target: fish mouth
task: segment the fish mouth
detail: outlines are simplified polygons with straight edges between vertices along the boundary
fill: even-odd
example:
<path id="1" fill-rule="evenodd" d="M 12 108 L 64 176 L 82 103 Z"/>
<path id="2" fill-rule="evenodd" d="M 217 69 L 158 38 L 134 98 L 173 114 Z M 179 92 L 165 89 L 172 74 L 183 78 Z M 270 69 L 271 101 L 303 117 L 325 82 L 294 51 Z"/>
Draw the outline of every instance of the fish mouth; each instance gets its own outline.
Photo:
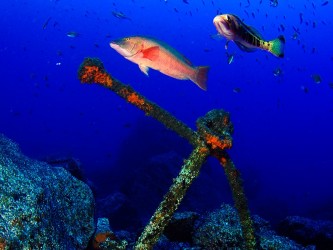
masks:
<path id="1" fill-rule="evenodd" d="M 115 48 L 120 47 L 118 44 L 112 41 L 112 42 L 109 43 L 110 47 L 114 49 L 117 49 Z"/>
<path id="2" fill-rule="evenodd" d="M 121 39 L 117 39 L 110 42 L 110 44 L 114 44 L 121 45 L 123 43 L 123 39 L 119 38 Z"/>
<path id="3" fill-rule="evenodd" d="M 123 44 L 123 39 L 116 39 L 118 40 L 114 40 L 109 43 L 111 48 L 118 50 L 117 49 L 117 48 L 121 48 Z"/>
<path id="4" fill-rule="evenodd" d="M 227 39 L 232 40 L 234 35 L 232 31 L 230 28 L 226 15 L 218 15 L 213 19 L 213 23 L 216 28 L 216 29 L 218 32 L 220 34 L 226 37 Z"/>
<path id="5" fill-rule="evenodd" d="M 112 41 L 109 43 L 110 47 L 117 51 L 118 53 L 125 57 L 132 57 L 133 55 L 133 53 L 127 49 L 121 46 L 122 43 L 121 40 L 114 40 L 116 41 Z"/>
<path id="6" fill-rule="evenodd" d="M 120 45 L 113 41 L 109 43 L 110 47 L 118 52 L 118 53 L 122 54 L 124 54 L 120 52 L 124 50 Z"/>
<path id="7" fill-rule="evenodd" d="M 124 49 L 115 41 L 111 41 L 109 44 L 111 48 L 112 48 L 122 55 L 124 55 L 125 49 Z"/>

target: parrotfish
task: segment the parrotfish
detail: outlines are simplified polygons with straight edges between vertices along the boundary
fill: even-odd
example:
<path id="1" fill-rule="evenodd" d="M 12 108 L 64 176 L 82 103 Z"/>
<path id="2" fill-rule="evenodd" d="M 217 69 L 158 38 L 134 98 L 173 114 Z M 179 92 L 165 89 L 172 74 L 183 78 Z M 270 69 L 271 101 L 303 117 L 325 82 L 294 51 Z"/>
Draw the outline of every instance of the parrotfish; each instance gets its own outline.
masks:
<path id="1" fill-rule="evenodd" d="M 230 14 L 222 14 L 224 15 L 219 15 L 214 18 L 213 22 L 219 34 L 223 36 L 228 40 L 226 45 L 226 49 L 230 40 L 234 41 L 237 46 L 242 50 L 247 52 L 251 52 L 256 49 L 260 49 L 268 51 L 277 57 L 284 58 L 284 52 L 285 38 L 281 35 L 277 38 L 273 40 L 269 41 L 264 40 L 258 31 L 242 22 L 240 18 L 234 15 Z"/>
<path id="2" fill-rule="evenodd" d="M 206 90 L 207 75 L 209 67 L 205 66 L 201 66 L 197 67 L 193 66 L 191 62 L 176 50 L 165 43 L 152 38 L 149 38 L 141 36 L 134 36 L 120 39 L 111 42 L 110 46 L 127 59 L 137 64 L 142 72 L 148 76 L 148 72 L 149 68 L 157 70 L 164 74 L 177 79 L 184 80 L 190 80 L 200 87 L 202 89 Z"/>

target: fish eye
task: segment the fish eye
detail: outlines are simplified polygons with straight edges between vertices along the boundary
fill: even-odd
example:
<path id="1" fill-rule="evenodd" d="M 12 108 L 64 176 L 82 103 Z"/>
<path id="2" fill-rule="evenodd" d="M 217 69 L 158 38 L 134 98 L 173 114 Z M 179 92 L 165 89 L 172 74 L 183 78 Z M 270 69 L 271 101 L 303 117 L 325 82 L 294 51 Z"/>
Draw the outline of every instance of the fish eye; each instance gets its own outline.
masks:
<path id="1" fill-rule="evenodd" d="M 229 15 L 227 15 L 227 21 L 230 22 L 231 20 Z"/>

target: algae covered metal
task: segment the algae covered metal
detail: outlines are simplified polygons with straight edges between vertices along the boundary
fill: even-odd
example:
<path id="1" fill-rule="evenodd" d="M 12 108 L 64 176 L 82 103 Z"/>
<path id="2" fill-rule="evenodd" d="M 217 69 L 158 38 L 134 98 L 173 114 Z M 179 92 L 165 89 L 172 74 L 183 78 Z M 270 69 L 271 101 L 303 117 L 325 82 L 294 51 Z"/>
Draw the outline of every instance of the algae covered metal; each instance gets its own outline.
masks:
<path id="1" fill-rule="evenodd" d="M 198 119 L 197 123 L 198 131 L 193 130 L 156 104 L 148 100 L 129 86 L 125 85 L 108 74 L 104 68 L 103 64 L 98 58 L 86 58 L 79 68 L 78 77 L 82 83 L 97 83 L 113 91 L 128 102 L 142 110 L 147 115 L 155 118 L 167 127 L 188 140 L 194 147 L 193 151 L 182 167 L 180 173 L 174 180 L 172 185 L 142 233 L 135 246 L 135 250 L 143 250 L 152 249 L 154 245 L 163 232 L 193 181 L 199 174 L 202 165 L 209 155 L 216 157 L 224 168 L 230 185 L 235 203 L 240 219 L 245 245 L 247 249 L 256 249 L 256 241 L 252 222 L 242 184 L 240 173 L 225 150 L 231 148 L 232 144 L 231 134 L 234 130 L 228 113 L 222 110 L 214 110 L 208 113 L 205 117 Z"/>

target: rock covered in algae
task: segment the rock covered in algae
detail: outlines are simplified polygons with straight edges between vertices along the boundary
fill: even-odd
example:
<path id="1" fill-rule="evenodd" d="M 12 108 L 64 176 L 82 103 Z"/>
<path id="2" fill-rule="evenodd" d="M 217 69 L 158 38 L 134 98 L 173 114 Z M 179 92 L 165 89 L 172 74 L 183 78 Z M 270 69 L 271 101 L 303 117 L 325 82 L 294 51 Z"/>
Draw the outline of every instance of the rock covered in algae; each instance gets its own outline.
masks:
<path id="1" fill-rule="evenodd" d="M 88 186 L 75 178 L 62 168 L 52 167 L 45 163 L 31 159 L 23 155 L 17 145 L 0 133 L 0 249 L 85 249 L 94 231 L 94 221 L 93 217 L 94 209 L 94 201 L 92 193 Z"/>
<path id="2" fill-rule="evenodd" d="M 194 245 L 199 247 L 202 249 L 209 249 L 213 250 L 230 249 L 238 250 L 245 249 L 245 243 L 242 236 L 242 231 L 237 212 L 235 208 L 229 205 L 223 204 L 221 208 L 210 213 L 201 219 L 196 226 L 193 238 Z M 268 222 L 258 216 L 253 216 L 254 225 L 256 230 L 256 236 L 258 243 L 258 249 L 288 250 L 292 249 L 296 250 L 301 249 L 314 249 L 314 246 L 304 247 L 285 237 L 280 236 L 270 229 L 270 226 Z"/>
<path id="3" fill-rule="evenodd" d="M 242 236 L 242 231 L 241 227 L 237 213 L 235 209 L 229 205 L 223 205 L 220 209 L 208 214 L 208 215 L 201 220 L 196 229 L 194 234 L 193 239 L 194 244 L 199 246 L 205 249 L 245 249 L 245 243 Z"/>

